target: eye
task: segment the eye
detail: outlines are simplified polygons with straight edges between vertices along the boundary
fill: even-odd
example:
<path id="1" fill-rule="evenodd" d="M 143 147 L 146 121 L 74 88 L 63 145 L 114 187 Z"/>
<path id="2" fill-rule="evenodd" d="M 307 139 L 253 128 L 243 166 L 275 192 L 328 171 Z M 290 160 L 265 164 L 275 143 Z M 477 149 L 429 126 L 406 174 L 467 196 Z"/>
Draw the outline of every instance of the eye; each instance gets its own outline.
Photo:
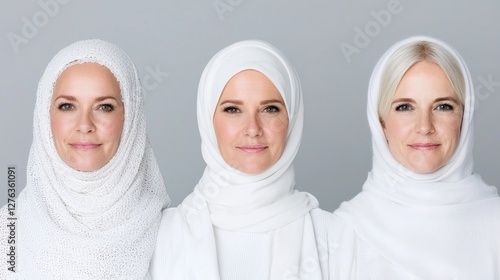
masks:
<path id="1" fill-rule="evenodd" d="M 438 105 L 436 109 L 442 111 L 451 111 L 455 108 L 452 105 L 448 104 L 444 103 L 446 104 L 442 104 Z"/>
<path id="2" fill-rule="evenodd" d="M 274 105 L 271 105 L 264 108 L 265 113 L 266 112 L 271 113 L 276 113 L 280 112 L 280 108 L 279 107 Z"/>
<path id="3" fill-rule="evenodd" d="M 101 104 L 98 109 L 103 111 L 106 112 L 110 112 L 114 110 L 114 106 L 110 104 Z"/>
<path id="4" fill-rule="evenodd" d="M 408 111 L 412 109 L 412 106 L 409 104 L 399 104 L 401 105 L 397 105 L 395 109 L 397 111 Z"/>
<path id="5" fill-rule="evenodd" d="M 57 108 L 62 111 L 69 111 L 73 109 L 74 109 L 74 108 L 73 104 L 69 103 L 61 103 Z"/>
<path id="6" fill-rule="evenodd" d="M 228 106 L 223 109 L 223 113 L 224 112 L 231 114 L 239 113 L 240 111 L 240 109 L 234 106 Z"/>

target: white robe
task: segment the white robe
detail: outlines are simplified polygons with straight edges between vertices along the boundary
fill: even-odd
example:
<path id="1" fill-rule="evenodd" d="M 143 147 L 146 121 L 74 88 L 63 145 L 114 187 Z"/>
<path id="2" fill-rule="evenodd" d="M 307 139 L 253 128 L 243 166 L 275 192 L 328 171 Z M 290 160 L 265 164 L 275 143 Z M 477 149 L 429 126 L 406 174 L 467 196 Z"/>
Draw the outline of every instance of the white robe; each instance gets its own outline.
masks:
<path id="1" fill-rule="evenodd" d="M 273 231 L 257 232 L 259 233 L 231 231 L 214 228 L 214 234 L 205 238 L 214 238 L 217 252 L 217 264 L 221 280 L 262 280 L 269 279 L 269 275 L 272 251 Z M 311 210 L 310 214 L 314 231 L 319 260 L 318 266 L 315 262 L 307 263 L 303 266 L 295 268 L 285 279 L 311 279 L 307 276 L 320 269 L 323 280 L 335 279 L 334 261 L 341 247 L 336 232 L 333 213 L 315 208 Z M 163 210 L 162 220 L 158 233 L 155 252 L 152 259 L 150 271 L 152 278 L 156 280 L 167 279 L 185 279 L 182 274 L 174 274 L 164 268 L 166 263 L 184 262 L 177 259 L 185 255 L 182 251 L 177 254 L 173 251 L 182 240 L 175 240 L 169 236 L 177 230 L 175 220 L 178 214 L 179 209 L 175 207 Z M 192 269 L 203 271 L 205 267 L 192 267 Z M 207 265 L 212 264 L 212 260 L 207 260 Z"/>

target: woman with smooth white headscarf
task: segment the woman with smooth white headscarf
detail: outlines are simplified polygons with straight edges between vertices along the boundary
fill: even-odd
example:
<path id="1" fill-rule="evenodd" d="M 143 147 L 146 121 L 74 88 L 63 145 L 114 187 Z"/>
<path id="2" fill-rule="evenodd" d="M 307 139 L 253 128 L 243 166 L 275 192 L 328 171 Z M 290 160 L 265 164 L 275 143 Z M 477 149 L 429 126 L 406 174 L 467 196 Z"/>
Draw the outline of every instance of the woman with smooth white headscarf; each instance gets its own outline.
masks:
<path id="1" fill-rule="evenodd" d="M 310 194 L 294 190 L 295 182 L 293 164 L 301 139 L 303 120 L 303 107 L 300 83 L 295 71 L 280 51 L 266 42 L 250 40 L 235 43 L 223 49 L 212 58 L 203 72 L 198 89 L 197 112 L 199 129 L 202 141 L 202 155 L 207 165 L 203 175 L 193 192 L 176 208 L 164 210 L 151 268 L 153 279 L 328 279 L 328 219 L 332 214 L 318 209 L 318 201 Z"/>
<path id="2" fill-rule="evenodd" d="M 164 183 L 146 134 L 146 121 L 144 109 L 144 98 L 136 68 L 128 56 L 117 46 L 101 40 L 83 40 L 72 44 L 58 52 L 48 65 L 39 83 L 34 113 L 33 138 L 28 164 L 27 185 L 16 200 L 16 216 L 15 248 L 16 252 L 15 273 L 6 269 L 4 260 L 0 278 L 31 279 L 148 279 L 149 262 L 153 252 L 162 209 L 169 204 Z M 2 232 L 2 246 L 7 243 L 7 232 Z M 8 215 L 3 207 L 1 215 Z"/>
<path id="3" fill-rule="evenodd" d="M 427 37 L 411 37 L 393 45 L 381 58 L 373 71 L 368 92 L 368 119 L 372 135 L 373 157 L 373 167 L 363 187 L 363 191 L 350 201 L 344 203 L 334 212 L 336 233 L 339 249 L 335 255 L 336 279 L 500 279 L 500 200 L 495 187 L 487 185 L 472 169 L 474 95 L 471 77 L 465 63 L 458 53 L 448 45 L 436 39 Z"/>

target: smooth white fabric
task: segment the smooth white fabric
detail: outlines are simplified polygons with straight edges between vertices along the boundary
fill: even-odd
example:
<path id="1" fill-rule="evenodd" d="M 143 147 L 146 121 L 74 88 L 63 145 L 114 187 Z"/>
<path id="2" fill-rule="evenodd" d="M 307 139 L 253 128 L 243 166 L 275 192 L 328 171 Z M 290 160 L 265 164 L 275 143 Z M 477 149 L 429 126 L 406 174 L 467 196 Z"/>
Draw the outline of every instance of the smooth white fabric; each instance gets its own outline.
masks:
<path id="1" fill-rule="evenodd" d="M 364 251 L 372 250 L 393 265 L 395 270 L 405 271 L 410 275 L 423 279 L 500 279 L 500 201 L 496 188 L 483 182 L 479 175 L 473 173 L 473 160 L 472 156 L 474 99 L 472 80 L 465 63 L 456 51 L 446 44 L 433 38 L 419 36 L 400 41 L 389 49 L 378 62 L 371 77 L 368 93 L 368 119 L 372 135 L 373 159 L 373 167 L 363 187 L 363 191 L 349 202 L 344 202 L 334 214 L 339 216 L 369 248 Z M 389 57 L 400 47 L 418 41 L 428 41 L 441 45 L 459 61 L 465 77 L 466 93 L 464 114 L 459 144 L 454 154 L 447 164 L 435 172 L 428 174 L 417 174 L 404 167 L 393 158 L 388 148 L 379 119 L 377 111 L 380 77 Z M 358 274 L 375 269 L 365 262 L 365 266 L 353 265 Z M 380 277 L 392 277 L 386 270 L 385 274 L 370 276 L 376 279 L 389 279 Z M 345 270 L 353 268 L 346 265 Z"/>
<path id="2" fill-rule="evenodd" d="M 27 185 L 18 198 L 18 225 L 17 238 L 18 262 L 17 279 L 142 279 L 149 278 L 148 272 L 149 262 L 153 252 L 162 209 L 168 205 L 169 201 L 160 171 L 146 135 L 146 123 L 142 90 L 136 68 L 128 56 L 115 45 L 101 40 L 84 40 L 75 43 L 61 50 L 48 65 L 39 83 L 34 114 L 33 140 L 28 163 Z M 59 76 L 68 66 L 87 62 L 98 63 L 108 68 L 118 80 L 125 109 L 124 126 L 118 150 L 110 162 L 98 170 L 91 172 L 81 172 L 73 169 L 63 162 L 56 151 L 50 126 L 50 108 L 54 85 Z"/>
<path id="3" fill-rule="evenodd" d="M 300 84 L 295 71 L 280 52 L 272 46 L 262 41 L 243 41 L 230 45 L 219 52 L 210 60 L 203 73 L 199 84 L 197 109 L 199 129 L 202 141 L 202 154 L 207 166 L 202 177 L 192 193 L 186 198 L 178 208 L 165 211 L 162 223 L 172 224 L 171 231 L 158 238 L 163 240 L 158 244 L 169 244 L 167 253 L 158 245 L 155 253 L 161 261 L 153 259 L 155 274 L 164 279 L 220 279 L 217 249 L 213 227 L 224 230 L 251 233 L 272 232 L 271 253 L 269 268 L 261 268 L 268 279 L 287 279 L 297 267 L 318 262 L 318 256 L 314 232 L 309 211 L 318 206 L 318 202 L 312 195 L 294 190 L 294 172 L 292 163 L 299 148 L 303 123 L 303 108 Z M 231 77 L 246 69 L 256 70 L 267 76 L 281 93 L 286 106 L 289 118 L 289 124 L 285 150 L 281 157 L 273 166 L 257 175 L 246 174 L 229 166 L 224 160 L 219 152 L 213 124 L 213 117 L 217 103 L 224 87 Z M 321 279 L 321 269 L 315 269 L 307 279 Z"/>
<path id="4" fill-rule="evenodd" d="M 271 265 L 272 246 L 274 231 L 260 232 L 246 232 L 225 230 L 218 228 L 213 228 L 215 241 L 215 254 L 218 259 L 210 258 L 203 261 L 189 257 L 185 254 L 185 248 L 178 244 L 184 242 L 182 234 L 185 229 L 181 227 L 183 216 L 178 213 L 179 208 L 167 208 L 164 212 L 158 233 L 158 238 L 154 255 L 151 262 L 151 276 L 155 279 L 191 279 L 193 273 L 202 276 L 204 272 L 208 271 L 211 265 L 219 265 L 220 279 L 239 280 L 256 280 L 269 279 L 269 269 Z M 314 279 L 315 272 L 320 269 L 323 280 L 337 279 L 338 269 L 335 257 L 341 252 L 343 244 L 337 243 L 344 240 L 338 236 L 339 231 L 334 226 L 333 214 L 315 207 L 310 212 L 319 260 L 319 264 L 310 258 L 305 262 L 296 267 L 283 277 L 277 279 Z M 212 236 L 211 234 L 206 240 L 201 240 L 197 245 L 193 246 L 194 250 L 203 251 Z M 180 266 L 173 270 L 167 270 L 166 263 L 173 263 L 169 266 Z M 200 261 L 195 268 L 194 261 Z"/>
<path id="5" fill-rule="evenodd" d="M 219 269 L 221 279 L 242 280 L 259 280 L 268 278 L 268 273 L 271 262 L 272 232 L 251 233 L 235 231 L 229 231 L 218 228 L 214 228 L 214 234 L 216 246 Z"/>

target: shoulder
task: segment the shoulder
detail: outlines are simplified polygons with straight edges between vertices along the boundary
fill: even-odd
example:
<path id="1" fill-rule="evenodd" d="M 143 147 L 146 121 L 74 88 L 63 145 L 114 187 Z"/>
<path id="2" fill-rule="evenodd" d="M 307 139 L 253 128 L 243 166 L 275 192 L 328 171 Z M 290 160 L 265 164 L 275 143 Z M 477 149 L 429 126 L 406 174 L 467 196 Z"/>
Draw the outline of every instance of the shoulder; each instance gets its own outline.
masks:
<path id="1" fill-rule="evenodd" d="M 315 208 L 310 211 L 310 215 L 315 229 L 315 231 L 320 230 L 327 230 L 331 228 L 332 226 L 333 221 L 334 217 L 333 213 L 331 212 L 326 211 L 319 208 Z"/>
<path id="2" fill-rule="evenodd" d="M 325 251 L 334 258 L 339 257 L 335 255 L 341 254 L 352 255 L 353 249 L 357 246 L 359 239 L 353 228 L 341 217 L 334 213 L 318 209 L 316 209 L 310 212 L 318 245 L 323 246 Z"/>
<path id="3" fill-rule="evenodd" d="M 335 232 L 336 233 L 346 231 L 350 231 L 350 228 L 346 222 L 340 216 L 335 214 L 335 212 L 330 212 L 317 208 L 310 211 L 311 218 L 316 232 L 327 232 L 331 234 Z"/>
<path id="4" fill-rule="evenodd" d="M 324 240 L 331 244 L 345 244 L 346 242 L 351 243 L 356 239 L 356 234 L 353 228 L 341 217 L 334 212 L 329 212 L 324 210 L 318 209 L 312 209 L 310 213 L 316 237 L 319 240 Z"/>
<path id="5" fill-rule="evenodd" d="M 329 249 L 335 241 L 333 238 L 336 230 L 334 226 L 333 220 L 334 218 L 333 213 L 317 208 L 310 211 L 311 220 L 313 225 L 314 233 L 319 252 L 322 252 L 327 254 L 329 253 Z"/>
<path id="6" fill-rule="evenodd" d="M 178 207 L 169 207 L 171 208 L 164 209 L 161 214 L 160 226 L 159 227 L 157 240 L 157 244 L 159 243 L 163 243 L 167 238 L 171 236 L 173 231 L 178 227 L 174 226 L 177 224 L 180 217 L 180 211 Z"/>
<path id="7" fill-rule="evenodd" d="M 182 233 L 180 236 L 178 232 L 179 227 L 175 226 L 175 220 L 179 210 L 177 207 L 173 207 L 162 210 L 160 226 L 159 226 L 155 248 L 150 264 L 149 272 L 152 279 L 165 279 L 165 265 L 170 261 L 169 258 L 172 254 L 173 242 L 182 242 Z"/>
<path id="8" fill-rule="evenodd" d="M 184 237 L 186 228 L 189 228 L 187 224 L 187 219 L 185 211 L 179 207 L 172 207 L 163 210 L 161 216 L 160 226 L 159 226 L 155 248 L 155 255 L 158 257 L 163 258 L 167 255 L 175 255 L 172 250 L 176 250 L 179 248 L 178 244 L 182 243 Z"/>
<path id="9" fill-rule="evenodd" d="M 313 224 L 320 263 L 324 275 L 328 275 L 332 279 L 351 279 L 350 273 L 353 268 L 354 270 L 356 256 L 355 251 L 358 243 L 358 239 L 355 233 L 342 218 L 330 212 L 319 209 L 313 209 L 310 213 Z"/>

